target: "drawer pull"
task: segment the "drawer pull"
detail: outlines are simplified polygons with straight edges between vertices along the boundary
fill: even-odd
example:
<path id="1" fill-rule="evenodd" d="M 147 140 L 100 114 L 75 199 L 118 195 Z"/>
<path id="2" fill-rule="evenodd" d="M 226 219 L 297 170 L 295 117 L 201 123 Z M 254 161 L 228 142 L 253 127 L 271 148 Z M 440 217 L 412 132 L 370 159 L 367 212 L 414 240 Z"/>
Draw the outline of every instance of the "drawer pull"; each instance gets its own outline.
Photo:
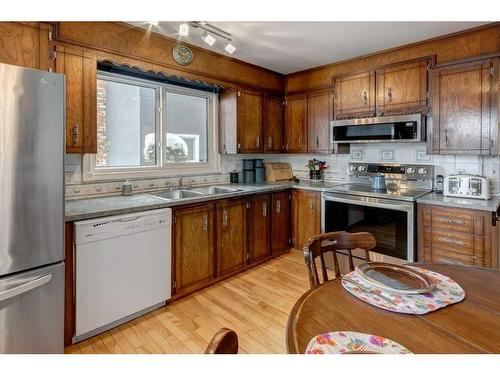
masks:
<path id="1" fill-rule="evenodd" d="M 438 237 L 437 239 L 442 242 L 450 243 L 456 245 L 460 246 L 464 246 L 466 244 L 465 241 L 459 240 L 454 239 L 446 237 Z"/>
<path id="2" fill-rule="evenodd" d="M 456 264 L 461 265 L 466 265 L 466 263 L 465 262 L 461 262 L 450 258 L 440 258 L 439 260 L 438 258 L 438 263 Z"/>
<path id="3" fill-rule="evenodd" d="M 280 200 L 277 200 L 276 203 L 276 212 L 279 213 L 281 212 L 281 207 Z"/>
<path id="4" fill-rule="evenodd" d="M 459 225 L 464 225 L 465 223 L 465 221 L 457 219 L 455 219 L 444 217 L 440 217 L 435 220 L 442 223 L 454 224 Z"/>

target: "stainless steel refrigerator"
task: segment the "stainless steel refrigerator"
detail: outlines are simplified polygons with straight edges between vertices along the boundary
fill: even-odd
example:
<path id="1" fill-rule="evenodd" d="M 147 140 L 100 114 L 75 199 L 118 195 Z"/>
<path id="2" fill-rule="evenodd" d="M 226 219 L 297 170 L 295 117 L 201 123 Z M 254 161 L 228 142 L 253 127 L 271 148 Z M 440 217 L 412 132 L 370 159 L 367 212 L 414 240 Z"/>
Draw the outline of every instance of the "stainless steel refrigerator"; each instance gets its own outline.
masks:
<path id="1" fill-rule="evenodd" d="M 0 64 L 0 353 L 63 353 L 64 344 L 64 155 L 65 81 L 63 75 L 42 71 Z"/>

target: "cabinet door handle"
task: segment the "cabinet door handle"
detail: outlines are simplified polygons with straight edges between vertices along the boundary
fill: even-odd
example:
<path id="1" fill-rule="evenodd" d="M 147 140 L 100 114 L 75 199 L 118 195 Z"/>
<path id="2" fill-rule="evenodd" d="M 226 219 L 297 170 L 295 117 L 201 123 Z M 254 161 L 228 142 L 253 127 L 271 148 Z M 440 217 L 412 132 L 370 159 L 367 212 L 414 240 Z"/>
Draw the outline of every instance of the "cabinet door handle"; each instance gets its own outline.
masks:
<path id="1" fill-rule="evenodd" d="M 393 92 L 392 94 L 393 89 L 389 87 L 388 90 L 387 99 L 388 97 L 388 103 L 391 103 L 393 99 Z"/>
<path id="2" fill-rule="evenodd" d="M 276 212 L 279 213 L 281 212 L 281 207 L 280 200 L 277 200 L 276 203 Z"/>
<path id="3" fill-rule="evenodd" d="M 272 148 L 273 142 L 272 136 L 269 136 L 268 139 L 268 147 L 271 148 Z"/>
<path id="4" fill-rule="evenodd" d="M 78 143 L 79 137 L 79 124 L 76 122 L 75 122 L 72 127 L 72 144 L 75 145 Z"/>
<path id="5" fill-rule="evenodd" d="M 299 148 L 302 148 L 302 137 L 299 137 L 298 144 L 299 144 Z"/>
<path id="6" fill-rule="evenodd" d="M 444 131 L 445 134 L 444 139 L 446 146 L 448 143 L 449 138 L 448 135 L 448 131 L 446 128 Z"/>
<path id="7" fill-rule="evenodd" d="M 228 224 L 228 215 L 227 210 L 223 210 L 223 226 L 227 226 Z"/>
<path id="8" fill-rule="evenodd" d="M 260 136 L 256 137 L 256 147 L 258 148 L 260 145 L 260 137 L 258 137 Z"/>
<path id="9" fill-rule="evenodd" d="M 367 106 L 368 104 L 368 97 L 367 92 L 365 89 L 363 92 L 363 98 L 364 106 Z"/>
<path id="10" fill-rule="evenodd" d="M 320 137 L 316 136 L 316 148 L 319 148 L 319 138 Z"/>
<path id="11" fill-rule="evenodd" d="M 227 148 L 225 143 L 223 146 L 223 153 L 226 154 L 227 154 Z"/>
<path id="12" fill-rule="evenodd" d="M 310 209 L 311 213 L 314 212 L 314 207 L 315 205 L 313 201 L 311 201 L 310 204 Z"/>
<path id="13" fill-rule="evenodd" d="M 208 230 L 208 214 L 204 214 L 203 217 L 203 221 L 202 228 L 204 232 L 207 232 Z"/>
<path id="14" fill-rule="evenodd" d="M 265 202 L 263 202 L 263 206 L 262 208 L 263 212 L 263 216 L 266 217 L 267 215 L 267 203 Z"/>

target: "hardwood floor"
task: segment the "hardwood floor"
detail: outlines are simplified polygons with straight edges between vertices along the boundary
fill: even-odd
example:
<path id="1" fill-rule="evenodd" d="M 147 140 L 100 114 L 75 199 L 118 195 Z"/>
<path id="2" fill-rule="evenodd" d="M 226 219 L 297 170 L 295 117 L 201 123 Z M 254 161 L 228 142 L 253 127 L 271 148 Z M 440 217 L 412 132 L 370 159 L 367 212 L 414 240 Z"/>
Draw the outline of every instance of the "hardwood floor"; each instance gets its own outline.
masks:
<path id="1" fill-rule="evenodd" d="M 236 276 L 179 300 L 102 334 L 66 348 L 66 353 L 199 353 L 203 353 L 213 335 L 222 327 L 232 328 L 237 332 L 240 346 L 239 353 L 286 353 L 285 338 L 285 329 L 288 316 L 293 306 L 300 296 L 309 289 L 307 274 L 302 252 L 297 249 Z"/>

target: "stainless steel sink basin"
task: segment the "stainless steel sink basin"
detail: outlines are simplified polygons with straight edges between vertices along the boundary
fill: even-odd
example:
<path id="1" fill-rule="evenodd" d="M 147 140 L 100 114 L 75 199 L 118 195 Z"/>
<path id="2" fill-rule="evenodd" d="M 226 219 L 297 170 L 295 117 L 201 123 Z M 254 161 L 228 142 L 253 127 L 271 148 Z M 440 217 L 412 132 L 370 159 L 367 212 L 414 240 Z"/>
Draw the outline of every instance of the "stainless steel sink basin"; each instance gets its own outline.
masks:
<path id="1" fill-rule="evenodd" d="M 195 191 L 200 192 L 204 194 L 214 195 L 219 194 L 224 194 L 236 192 L 241 191 L 241 189 L 234 188 L 230 187 L 216 186 L 210 186 L 206 187 L 200 187 L 192 190 Z"/>
<path id="2" fill-rule="evenodd" d="M 182 199 L 199 197 L 205 195 L 201 192 L 192 190 L 187 190 L 182 189 L 178 190 L 169 190 L 151 193 L 149 194 L 151 195 L 165 199 L 172 200 L 177 200 Z"/>

